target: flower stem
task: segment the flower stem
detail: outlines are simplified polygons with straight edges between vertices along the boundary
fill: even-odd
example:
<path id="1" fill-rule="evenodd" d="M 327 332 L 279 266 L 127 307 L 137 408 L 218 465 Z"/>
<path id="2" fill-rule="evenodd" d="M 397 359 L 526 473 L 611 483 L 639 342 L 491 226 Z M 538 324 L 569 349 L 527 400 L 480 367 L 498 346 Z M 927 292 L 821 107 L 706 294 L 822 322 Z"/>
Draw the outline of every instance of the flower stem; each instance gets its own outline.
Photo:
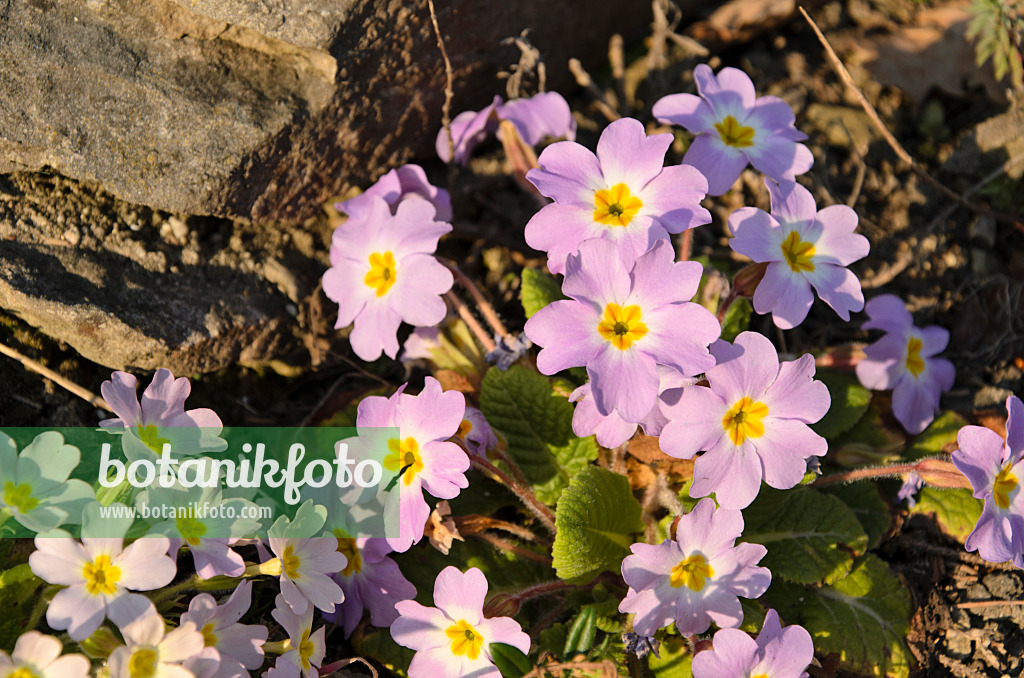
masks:
<path id="1" fill-rule="evenodd" d="M 497 335 L 511 338 L 509 331 L 501 321 L 493 307 L 486 299 L 477 285 L 467 276 L 451 261 L 443 261 L 444 265 L 450 270 L 457 281 L 469 292 L 485 320 Z"/>
<path id="2" fill-rule="evenodd" d="M 182 592 L 192 590 L 196 590 L 197 586 L 202 580 L 197 574 L 192 576 L 177 584 L 160 590 L 157 594 L 152 596 L 151 599 L 155 605 L 168 599 Z"/>
<path id="3" fill-rule="evenodd" d="M 813 486 L 821 486 L 839 483 L 845 483 L 876 478 L 894 478 L 900 475 L 917 471 L 917 464 L 901 464 L 889 466 L 870 467 L 823 476 L 810 483 Z"/>
<path id="4" fill-rule="evenodd" d="M 491 353 L 495 348 L 495 342 L 486 332 L 466 305 L 457 295 L 450 291 L 445 293 L 445 297 L 478 340 L 486 351 Z"/>
<path id="5" fill-rule="evenodd" d="M 472 464 L 494 476 L 497 480 L 510 489 L 520 500 L 524 505 L 552 534 L 556 533 L 555 514 L 537 498 L 531 488 L 520 484 L 507 474 L 480 456 L 471 454 L 470 459 Z"/>

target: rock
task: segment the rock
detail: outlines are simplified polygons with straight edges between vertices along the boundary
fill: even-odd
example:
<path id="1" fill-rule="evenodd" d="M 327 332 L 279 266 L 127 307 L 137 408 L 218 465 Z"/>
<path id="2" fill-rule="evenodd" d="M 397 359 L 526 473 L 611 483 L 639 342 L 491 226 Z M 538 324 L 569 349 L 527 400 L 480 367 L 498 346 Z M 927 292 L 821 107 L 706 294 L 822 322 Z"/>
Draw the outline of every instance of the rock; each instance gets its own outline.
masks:
<path id="1" fill-rule="evenodd" d="M 444 72 L 425 0 L 294 0 L 272 3 L 259 0 L 35 0 L 9 3 L 0 16 L 0 172 L 44 169 L 99 184 L 121 199 L 169 211 L 257 220 L 301 221 L 318 213 L 322 203 L 353 185 L 363 187 L 394 166 L 418 154 L 431 156 L 443 101 Z M 587 63 L 604 63 L 608 35 L 618 31 L 629 41 L 645 29 L 651 17 L 629 0 L 574 0 L 563 2 L 453 0 L 438 7 L 438 19 L 455 72 L 454 112 L 480 107 L 504 89 L 495 74 L 518 59 L 518 51 L 498 43 L 530 27 L 530 39 L 543 53 L 552 90 L 570 85 L 567 60 L 577 56 Z"/>

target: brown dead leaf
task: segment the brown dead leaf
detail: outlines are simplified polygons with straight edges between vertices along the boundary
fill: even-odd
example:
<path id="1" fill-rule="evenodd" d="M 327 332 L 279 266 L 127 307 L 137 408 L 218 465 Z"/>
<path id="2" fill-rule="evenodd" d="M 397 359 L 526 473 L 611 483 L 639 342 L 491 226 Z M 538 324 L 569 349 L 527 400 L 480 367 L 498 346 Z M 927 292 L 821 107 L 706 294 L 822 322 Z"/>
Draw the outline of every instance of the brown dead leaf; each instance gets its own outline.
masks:
<path id="1" fill-rule="evenodd" d="M 464 541 L 457 528 L 454 520 L 451 515 L 451 511 L 447 500 L 441 500 L 430 514 L 423 533 L 428 537 L 430 544 L 444 555 L 448 554 L 454 540 Z"/>
<path id="2" fill-rule="evenodd" d="M 627 466 L 629 470 L 631 486 L 635 488 L 648 486 L 655 479 L 640 467 L 645 467 L 653 474 L 658 474 L 669 476 L 670 482 L 684 482 L 693 476 L 694 460 L 684 460 L 671 457 L 664 453 L 659 446 L 658 438 L 640 433 L 627 443 L 627 451 L 632 460 L 627 460 Z"/>

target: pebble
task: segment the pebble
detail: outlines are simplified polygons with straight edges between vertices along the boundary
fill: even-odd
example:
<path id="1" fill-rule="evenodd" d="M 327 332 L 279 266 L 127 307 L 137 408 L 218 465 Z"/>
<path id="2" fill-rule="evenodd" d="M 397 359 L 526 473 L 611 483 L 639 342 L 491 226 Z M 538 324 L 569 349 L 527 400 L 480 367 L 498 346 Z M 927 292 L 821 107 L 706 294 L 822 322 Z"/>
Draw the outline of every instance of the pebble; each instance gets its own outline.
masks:
<path id="1" fill-rule="evenodd" d="M 81 234 L 76 227 L 72 226 L 67 229 L 63 234 L 63 238 L 67 241 L 73 246 L 77 246 L 81 240 Z"/>

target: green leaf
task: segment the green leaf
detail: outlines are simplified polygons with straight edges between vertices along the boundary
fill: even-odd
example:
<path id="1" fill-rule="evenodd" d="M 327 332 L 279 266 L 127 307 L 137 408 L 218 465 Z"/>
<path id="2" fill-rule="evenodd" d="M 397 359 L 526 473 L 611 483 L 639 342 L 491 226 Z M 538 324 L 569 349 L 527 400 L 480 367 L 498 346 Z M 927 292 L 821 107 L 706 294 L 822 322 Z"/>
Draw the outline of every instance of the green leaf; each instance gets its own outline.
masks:
<path id="1" fill-rule="evenodd" d="M 570 658 L 580 653 L 586 654 L 592 648 L 596 638 L 598 613 L 594 605 L 585 605 L 570 626 L 562 653 L 563 658 Z"/>
<path id="2" fill-rule="evenodd" d="M 11 653 L 18 638 L 24 631 L 25 622 L 39 598 L 37 591 L 44 582 L 33 574 L 28 563 L 22 563 L 0 573 L 0 609 L 4 609 L 3 616 L 0 620 L 0 650 Z"/>
<path id="3" fill-rule="evenodd" d="M 504 678 L 520 678 L 533 668 L 533 664 L 523 652 L 514 646 L 502 643 L 488 643 L 488 650 L 494 663 Z"/>
<path id="4" fill-rule="evenodd" d="M 738 334 L 748 329 L 752 310 L 751 302 L 746 297 L 740 297 L 733 300 L 727 311 L 722 323 L 721 339 L 729 342 L 733 342 Z"/>
<path id="5" fill-rule="evenodd" d="M 886 564 L 875 556 L 869 554 L 859 561 L 849 575 L 831 585 L 816 590 L 787 584 L 777 586 L 774 582 L 769 592 L 771 603 L 790 624 L 799 623 L 811 633 L 816 650 L 823 655 L 835 652 L 839 655 L 842 668 L 860 674 L 907 678 L 912 660 L 904 640 L 909 628 L 910 602 L 906 587 L 889 570 Z"/>
<path id="6" fill-rule="evenodd" d="M 983 501 L 972 496 L 971 489 L 943 489 L 927 486 L 919 491 L 916 505 L 910 509 L 910 513 L 932 514 L 945 533 L 963 542 L 974 528 L 982 513 Z"/>
<path id="7" fill-rule="evenodd" d="M 882 497 L 875 483 L 860 482 L 843 485 L 839 484 L 827 486 L 823 491 L 841 499 L 857 518 L 868 537 L 868 548 L 872 549 L 878 546 L 882 538 L 888 530 L 891 522 L 889 506 Z"/>
<path id="8" fill-rule="evenodd" d="M 595 466 L 587 466 L 575 477 L 559 499 L 556 510 L 557 533 L 553 547 L 553 564 L 559 577 L 566 580 L 586 581 L 605 570 L 619 571 L 622 561 L 629 553 L 629 547 L 634 541 L 632 535 L 642 530 L 641 507 L 632 494 L 626 477 Z"/>
<path id="9" fill-rule="evenodd" d="M 358 628 L 351 637 L 350 642 L 357 656 L 370 657 L 380 662 L 390 671 L 400 676 L 407 676 L 409 666 L 414 655 L 414 651 L 396 643 L 387 629 L 375 629 L 367 625 Z"/>
<path id="10" fill-rule="evenodd" d="M 521 283 L 521 299 L 527 320 L 542 308 L 554 301 L 567 298 L 561 293 L 561 285 L 555 277 L 532 268 L 523 268 Z"/>
<path id="11" fill-rule="evenodd" d="M 504 372 L 492 367 L 486 374 L 482 384 L 480 401 L 481 409 L 491 425 L 505 437 L 510 455 L 538 491 L 538 498 L 549 504 L 553 504 L 572 476 L 598 455 L 599 449 L 592 436 L 581 440 L 572 433 L 573 405 L 564 397 L 553 392 L 550 380 L 536 372 L 514 365 Z"/>
<path id="12" fill-rule="evenodd" d="M 743 512 L 745 528 L 741 541 L 764 544 L 769 551 L 759 564 L 770 569 L 775 577 L 798 583 L 834 582 L 849 573 L 855 555 L 864 552 L 867 546 L 867 535 L 850 509 L 839 498 L 805 487 L 784 491 L 763 488 L 755 501 Z"/>
<path id="13" fill-rule="evenodd" d="M 958 431 L 968 423 L 964 418 L 952 411 L 940 414 L 925 430 L 915 437 L 906 450 L 903 455 L 906 460 L 911 461 L 925 457 L 939 455 L 944 453 L 946 446 L 956 442 Z"/>
<path id="14" fill-rule="evenodd" d="M 871 401 L 871 391 L 861 386 L 855 374 L 823 369 L 816 372 L 816 379 L 824 382 L 831 396 L 831 404 L 829 410 L 824 417 L 811 427 L 815 432 L 830 440 L 851 429 L 863 416 Z"/>
<path id="15" fill-rule="evenodd" d="M 648 667 L 655 678 L 692 678 L 691 664 L 693 656 L 686 641 L 678 636 L 668 636 L 662 642 L 659 648 L 659 656 L 655 657 L 653 653 L 648 655 Z"/>

